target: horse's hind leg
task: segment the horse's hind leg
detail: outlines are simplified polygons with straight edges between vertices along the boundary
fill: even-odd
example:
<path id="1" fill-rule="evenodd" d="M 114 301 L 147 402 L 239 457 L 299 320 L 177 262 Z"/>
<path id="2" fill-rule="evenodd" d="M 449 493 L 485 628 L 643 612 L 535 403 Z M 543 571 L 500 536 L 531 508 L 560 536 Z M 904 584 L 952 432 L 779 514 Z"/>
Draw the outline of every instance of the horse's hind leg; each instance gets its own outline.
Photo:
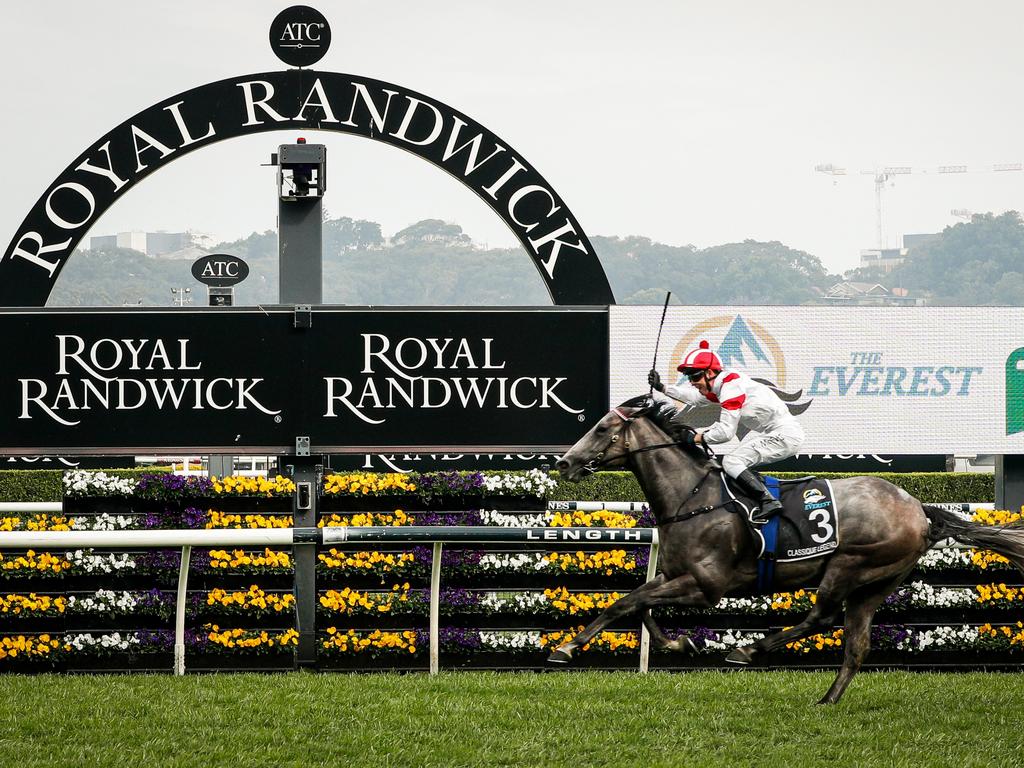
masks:
<path id="1" fill-rule="evenodd" d="M 853 591 L 846 600 L 845 622 L 843 639 L 844 649 L 844 660 L 835 680 L 818 704 L 830 704 L 838 702 L 855 674 L 860 668 L 870 649 L 870 629 L 873 616 L 879 605 L 901 584 L 907 574 L 901 574 L 898 578 L 880 583 L 869 584 Z"/>
<path id="2" fill-rule="evenodd" d="M 666 635 L 655 621 L 649 609 L 644 612 L 643 623 L 648 630 L 654 647 L 659 650 L 667 650 L 685 653 L 697 652 L 697 648 L 692 639 L 685 633 L 673 640 Z"/>
<path id="3" fill-rule="evenodd" d="M 607 608 L 583 630 L 577 635 L 554 650 L 548 658 L 548 662 L 567 663 L 571 660 L 573 652 L 587 643 L 609 624 L 617 619 L 645 609 L 660 605 L 677 604 L 699 607 L 711 607 L 720 597 L 715 595 L 714 600 L 709 600 L 694 578 L 688 574 L 666 581 L 664 574 L 658 574 L 656 578 L 642 585 Z"/>
<path id="4" fill-rule="evenodd" d="M 832 627 L 842 607 L 842 601 L 833 597 L 829 591 L 819 588 L 814 605 L 805 619 L 797 625 L 765 637 L 752 644 L 736 648 L 728 654 L 725 661 L 743 666 L 749 664 L 758 652 L 770 652 L 791 642 Z"/>

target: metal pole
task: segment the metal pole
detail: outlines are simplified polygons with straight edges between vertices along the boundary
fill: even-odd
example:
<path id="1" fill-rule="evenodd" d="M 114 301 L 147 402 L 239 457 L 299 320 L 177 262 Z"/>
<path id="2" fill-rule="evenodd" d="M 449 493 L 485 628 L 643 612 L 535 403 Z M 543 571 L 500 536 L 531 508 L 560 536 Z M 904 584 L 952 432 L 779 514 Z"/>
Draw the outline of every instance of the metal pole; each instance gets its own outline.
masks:
<path id="1" fill-rule="evenodd" d="M 188 574 L 189 568 L 191 547 L 187 545 L 182 547 L 180 561 L 178 586 L 176 600 L 175 640 L 174 651 L 174 674 L 178 676 L 184 675 L 185 667 L 184 661 L 185 651 L 184 635 Z"/>
<path id="2" fill-rule="evenodd" d="M 316 634 L 316 614 L 317 596 L 316 573 L 318 528 L 317 523 L 318 498 L 322 468 L 319 457 L 295 456 L 288 459 L 294 464 L 293 477 L 296 487 L 293 503 L 293 518 L 295 527 L 317 532 L 313 539 L 300 542 L 297 538 L 293 546 L 295 610 L 298 638 L 295 660 L 295 667 L 315 667 L 317 657 Z"/>
<path id="3" fill-rule="evenodd" d="M 430 674 L 437 674 L 439 670 L 439 653 L 440 647 L 439 624 L 439 597 L 441 574 L 441 565 L 443 546 L 442 542 L 435 542 L 433 546 L 433 555 L 431 576 L 430 599 Z"/>
<path id="4" fill-rule="evenodd" d="M 642 625 L 641 629 L 640 652 L 640 664 L 639 671 L 647 674 L 649 667 L 650 641 L 650 635 L 647 627 Z M 647 571 L 647 581 L 651 581 L 656 577 L 657 571 L 657 563 L 659 551 L 659 539 L 657 529 L 654 529 L 652 541 L 650 545 L 649 556 L 649 563 Z"/>

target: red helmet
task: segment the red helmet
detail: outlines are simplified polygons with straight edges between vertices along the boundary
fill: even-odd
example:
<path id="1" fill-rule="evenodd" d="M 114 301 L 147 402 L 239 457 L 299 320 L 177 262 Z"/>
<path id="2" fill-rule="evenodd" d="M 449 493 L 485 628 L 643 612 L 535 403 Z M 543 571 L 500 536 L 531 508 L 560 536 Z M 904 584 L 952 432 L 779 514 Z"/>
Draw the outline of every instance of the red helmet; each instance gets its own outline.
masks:
<path id="1" fill-rule="evenodd" d="M 698 347 L 688 352 L 676 369 L 688 377 L 707 370 L 719 371 L 723 369 L 721 361 L 717 355 L 711 351 L 709 343 L 705 340 L 701 340 Z"/>

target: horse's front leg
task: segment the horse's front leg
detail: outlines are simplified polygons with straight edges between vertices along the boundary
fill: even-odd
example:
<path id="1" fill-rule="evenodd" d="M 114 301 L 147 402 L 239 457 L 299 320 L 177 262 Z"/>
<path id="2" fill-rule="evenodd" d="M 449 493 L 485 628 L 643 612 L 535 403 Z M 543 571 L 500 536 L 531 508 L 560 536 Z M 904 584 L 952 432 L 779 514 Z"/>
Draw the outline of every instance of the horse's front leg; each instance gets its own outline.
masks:
<path id="1" fill-rule="evenodd" d="M 566 663 L 570 661 L 575 650 L 585 645 L 604 628 L 619 618 L 660 605 L 673 604 L 707 608 L 716 603 L 719 596 L 709 599 L 692 575 L 686 574 L 670 580 L 666 580 L 664 574 L 659 574 L 656 578 L 642 585 L 607 608 L 584 629 L 577 635 L 554 650 L 548 658 L 549 662 Z"/>

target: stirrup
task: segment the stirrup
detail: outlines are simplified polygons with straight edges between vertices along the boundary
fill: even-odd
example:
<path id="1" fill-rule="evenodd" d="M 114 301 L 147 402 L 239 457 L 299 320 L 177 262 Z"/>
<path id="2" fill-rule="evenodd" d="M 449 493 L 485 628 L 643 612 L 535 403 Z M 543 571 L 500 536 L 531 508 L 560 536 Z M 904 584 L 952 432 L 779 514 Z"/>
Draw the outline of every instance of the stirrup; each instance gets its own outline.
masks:
<path id="1" fill-rule="evenodd" d="M 752 512 L 750 516 L 751 523 L 755 525 L 764 525 L 777 515 L 783 512 L 783 504 L 773 497 L 770 501 L 766 500 L 759 504 L 757 509 Z M 765 509 L 766 504 L 770 509 Z"/>

